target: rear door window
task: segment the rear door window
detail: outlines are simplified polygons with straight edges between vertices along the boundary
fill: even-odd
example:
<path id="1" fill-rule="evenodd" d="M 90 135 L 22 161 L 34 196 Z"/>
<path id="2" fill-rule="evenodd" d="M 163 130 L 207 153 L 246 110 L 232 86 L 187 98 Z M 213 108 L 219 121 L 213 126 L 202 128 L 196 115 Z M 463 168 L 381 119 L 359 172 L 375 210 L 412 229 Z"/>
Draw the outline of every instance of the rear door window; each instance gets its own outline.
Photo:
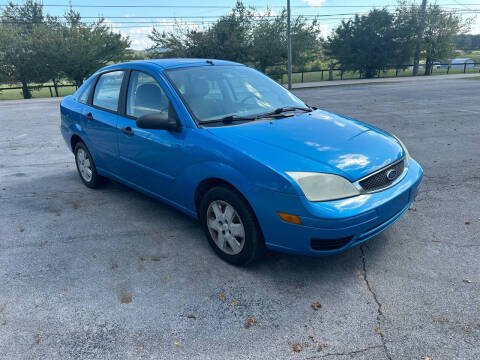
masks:
<path id="1" fill-rule="evenodd" d="M 94 106 L 116 112 L 118 110 L 119 96 L 124 75 L 124 71 L 112 71 L 101 75 L 97 82 L 92 102 Z"/>

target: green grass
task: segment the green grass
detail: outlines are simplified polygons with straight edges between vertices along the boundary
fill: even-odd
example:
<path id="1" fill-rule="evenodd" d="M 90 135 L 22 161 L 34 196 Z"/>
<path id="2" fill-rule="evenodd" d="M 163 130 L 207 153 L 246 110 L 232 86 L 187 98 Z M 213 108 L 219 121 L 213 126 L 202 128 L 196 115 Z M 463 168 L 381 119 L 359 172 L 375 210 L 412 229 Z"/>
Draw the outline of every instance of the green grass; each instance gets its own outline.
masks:
<path id="1" fill-rule="evenodd" d="M 396 84 L 395 83 L 397 82 L 391 81 L 375 81 L 371 82 L 367 82 L 349 83 L 339 83 L 331 84 L 327 87 L 341 87 L 360 86 L 380 85 Z M 305 89 L 311 89 L 314 87 L 308 87 Z M 315 87 L 318 89 L 318 88 L 322 88 L 320 85 L 319 87 Z M 301 88 L 297 90 L 301 90 L 303 88 Z"/>
<path id="2" fill-rule="evenodd" d="M 465 80 L 480 80 L 480 76 L 475 76 L 477 77 L 469 77 L 463 79 Z"/>
<path id="3" fill-rule="evenodd" d="M 6 90 L 0 90 L 0 100 L 10 100 L 23 99 L 22 89 L 11 89 Z M 42 98 L 51 97 L 50 92 L 48 88 L 42 88 L 38 89 L 31 89 L 33 99 L 34 98 Z M 66 87 L 58 87 L 59 96 L 64 96 L 69 95 L 75 92 L 76 90 L 75 86 L 70 86 Z M 0 88 L 9 87 L 9 85 L 4 84 L 0 84 Z M 55 96 L 55 91 L 53 87 L 51 88 L 53 96 Z M 12 87 L 16 87 L 21 85 L 13 85 Z M 52 84 L 44 84 L 47 85 L 54 85 Z"/>
<path id="4" fill-rule="evenodd" d="M 321 70 L 316 72 L 305 72 L 303 78 L 303 82 L 328 81 L 328 71 L 324 71 L 323 78 Z M 377 78 L 384 78 L 405 77 L 412 76 L 412 69 L 398 70 L 398 74 L 394 69 L 390 70 L 380 72 L 380 76 Z M 346 71 L 343 75 L 343 80 L 359 79 L 359 74 L 356 72 Z M 302 83 L 302 77 L 301 73 L 292 73 L 292 83 Z M 432 75 L 446 75 L 447 73 L 447 69 L 433 69 Z M 462 67 L 461 69 L 449 69 L 448 74 L 461 74 L 464 72 Z M 341 73 L 338 69 L 333 72 L 333 80 L 341 80 Z M 479 73 L 480 68 L 467 68 L 465 73 Z M 287 83 L 288 79 L 286 74 L 282 75 L 281 83 Z M 420 69 L 418 74 L 423 75 L 423 69 Z"/>

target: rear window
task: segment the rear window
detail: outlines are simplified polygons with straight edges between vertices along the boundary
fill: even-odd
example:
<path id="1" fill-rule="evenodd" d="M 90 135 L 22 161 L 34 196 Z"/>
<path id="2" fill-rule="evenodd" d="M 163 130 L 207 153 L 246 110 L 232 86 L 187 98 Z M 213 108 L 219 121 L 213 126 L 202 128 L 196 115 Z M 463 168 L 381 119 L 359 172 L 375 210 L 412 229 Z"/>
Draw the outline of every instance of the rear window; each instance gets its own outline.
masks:
<path id="1" fill-rule="evenodd" d="M 117 111 L 118 107 L 119 97 L 121 87 L 124 75 L 124 71 L 113 71 L 101 75 L 96 85 L 94 94 L 93 99 L 93 105 L 101 108 L 113 111 Z"/>
<path id="2" fill-rule="evenodd" d="M 80 103 L 87 104 L 90 93 L 93 86 L 94 81 L 91 80 L 86 84 L 85 85 L 81 91 L 80 95 L 78 98 L 78 100 Z"/>

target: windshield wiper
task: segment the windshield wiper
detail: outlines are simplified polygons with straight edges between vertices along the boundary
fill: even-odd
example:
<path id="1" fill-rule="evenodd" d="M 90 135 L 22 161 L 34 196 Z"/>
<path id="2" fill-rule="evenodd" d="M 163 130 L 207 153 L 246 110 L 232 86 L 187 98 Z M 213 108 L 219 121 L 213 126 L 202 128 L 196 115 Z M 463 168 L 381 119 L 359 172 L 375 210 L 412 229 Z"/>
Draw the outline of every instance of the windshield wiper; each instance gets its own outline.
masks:
<path id="1" fill-rule="evenodd" d="M 256 119 L 256 117 L 243 117 L 235 115 L 229 115 L 218 119 L 216 119 L 201 121 L 200 124 L 203 124 L 216 123 L 220 122 L 228 124 L 233 122 L 234 121 L 252 121 Z"/>
<path id="2" fill-rule="evenodd" d="M 285 112 L 289 112 L 298 110 L 306 112 L 311 112 L 314 110 L 310 108 L 296 107 L 292 106 L 288 106 L 286 107 L 280 107 L 270 112 L 256 116 L 256 118 L 273 117 L 277 115 L 280 115 Z"/>
<path id="3" fill-rule="evenodd" d="M 228 115 L 218 119 L 216 119 L 201 121 L 200 124 L 221 123 L 229 124 L 235 121 L 253 121 L 257 119 L 268 117 L 273 117 L 277 115 L 280 115 L 285 112 L 289 112 L 298 110 L 306 112 L 310 112 L 314 110 L 308 106 L 308 108 L 300 107 L 289 106 L 287 107 L 280 107 L 270 112 L 254 116 L 246 117 L 239 116 L 235 115 Z"/>

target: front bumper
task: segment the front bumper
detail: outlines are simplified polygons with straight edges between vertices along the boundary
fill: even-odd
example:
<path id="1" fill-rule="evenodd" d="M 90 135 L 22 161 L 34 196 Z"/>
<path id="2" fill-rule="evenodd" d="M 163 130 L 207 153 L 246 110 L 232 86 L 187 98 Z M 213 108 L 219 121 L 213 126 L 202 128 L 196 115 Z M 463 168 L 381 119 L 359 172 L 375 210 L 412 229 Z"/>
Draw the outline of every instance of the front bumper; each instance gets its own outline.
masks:
<path id="1" fill-rule="evenodd" d="M 364 194 L 351 198 L 326 202 L 309 202 L 304 196 L 287 194 L 256 187 L 245 195 L 254 209 L 264 236 L 267 248 L 278 251 L 308 255 L 328 255 L 337 253 L 359 244 L 380 233 L 397 220 L 408 208 L 415 198 L 423 175 L 423 170 L 415 160 L 412 159 L 406 175 L 394 186 L 383 191 L 369 194 Z M 282 221 L 278 215 L 277 211 L 298 215 L 303 225 L 296 225 Z"/>

